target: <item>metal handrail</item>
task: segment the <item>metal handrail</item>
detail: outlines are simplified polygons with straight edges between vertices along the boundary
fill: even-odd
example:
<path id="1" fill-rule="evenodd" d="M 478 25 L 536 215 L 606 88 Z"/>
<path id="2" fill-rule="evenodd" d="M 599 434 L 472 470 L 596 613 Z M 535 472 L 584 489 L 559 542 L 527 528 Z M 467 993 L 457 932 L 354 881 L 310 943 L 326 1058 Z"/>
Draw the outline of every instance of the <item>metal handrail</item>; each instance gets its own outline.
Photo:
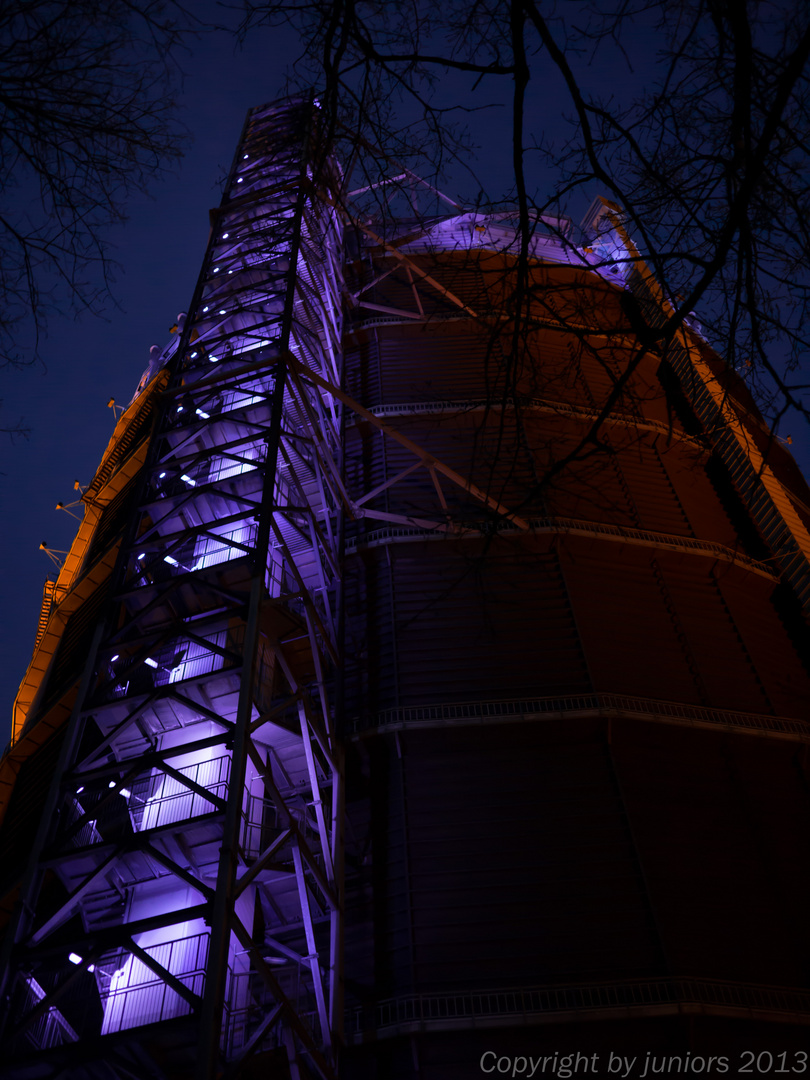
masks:
<path id="1" fill-rule="evenodd" d="M 651 717 L 665 721 L 707 724 L 763 730 L 774 734 L 799 735 L 810 739 L 810 722 L 795 718 L 781 717 L 610 693 L 594 692 L 586 694 L 539 697 L 528 699 L 508 699 L 443 703 L 388 708 L 380 711 L 375 718 L 364 723 L 360 718 L 354 719 L 354 733 L 366 730 L 427 724 L 482 723 L 508 718 L 526 720 L 538 716 L 569 715 L 579 713 L 608 715 L 623 714 Z"/>
<path id="2" fill-rule="evenodd" d="M 718 542 L 581 519 L 549 516 L 541 518 L 529 518 L 528 523 L 532 532 L 573 533 L 607 538 L 641 545 L 711 556 L 741 566 L 773 581 L 777 581 L 777 575 L 767 563 L 759 561 Z M 359 549 L 397 540 L 414 539 L 443 539 L 474 538 L 480 535 L 491 535 L 494 527 L 499 535 L 514 533 L 526 535 L 525 531 L 517 530 L 508 518 L 503 517 L 496 522 L 490 521 L 481 522 L 469 521 L 460 522 L 455 529 L 448 529 L 444 523 L 434 530 L 415 525 L 378 529 L 347 540 L 346 546 L 347 554 L 353 554 Z"/>
<path id="3" fill-rule="evenodd" d="M 800 1023 L 810 1024 L 810 991 L 800 988 L 767 986 L 688 977 L 671 977 L 651 980 L 636 980 L 618 983 L 591 983 L 556 986 L 512 987 L 475 990 L 459 993 L 420 993 L 403 995 L 378 1002 L 372 1011 L 358 1005 L 347 1013 L 347 1026 L 349 1037 L 375 1028 L 378 1035 L 389 1033 L 403 1025 L 452 1026 L 513 1018 L 522 1022 L 532 1018 L 541 1023 L 544 1016 L 565 1012 L 581 1012 L 597 1010 L 668 1008 L 675 1010 L 691 1003 L 705 1008 L 738 1011 L 750 1015 L 751 1011 L 790 1014 Z"/>

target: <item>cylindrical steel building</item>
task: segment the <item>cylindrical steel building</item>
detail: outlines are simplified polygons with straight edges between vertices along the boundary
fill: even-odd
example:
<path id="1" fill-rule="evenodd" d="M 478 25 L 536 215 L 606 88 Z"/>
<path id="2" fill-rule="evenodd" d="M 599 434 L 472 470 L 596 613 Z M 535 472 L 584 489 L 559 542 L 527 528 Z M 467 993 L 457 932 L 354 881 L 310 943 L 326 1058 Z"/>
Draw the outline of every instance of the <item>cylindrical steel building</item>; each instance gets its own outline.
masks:
<path id="1" fill-rule="evenodd" d="M 514 232 L 505 221 L 466 215 L 420 230 L 403 224 L 404 244 L 373 248 L 351 266 L 359 311 L 346 342 L 346 386 L 365 408 L 422 448 L 419 470 L 411 448 L 363 420 L 346 428 L 346 475 L 376 513 L 348 526 L 345 579 L 345 711 L 349 755 L 346 853 L 348 1037 L 355 1075 L 451 1080 L 503 1069 L 510 1060 L 588 1051 L 591 1070 L 605 1069 L 610 1052 L 661 1064 L 723 1054 L 733 1075 L 745 1049 L 799 1052 L 806 1043 L 808 1015 L 808 701 L 808 491 L 791 457 L 764 426 L 742 381 L 691 331 L 665 349 L 642 349 L 631 317 L 641 310 L 653 327 L 667 315 L 609 204 L 598 203 L 587 224 L 597 239 L 577 260 L 558 223 L 538 224 L 526 280 L 521 283 Z"/>
<path id="2" fill-rule="evenodd" d="M 4 1067 L 15 1080 L 259 1077 L 305 1080 L 463 1080 L 481 1075 L 737 1074 L 752 1053 L 798 1074 L 810 1026 L 808 710 L 809 493 L 791 457 L 764 425 L 744 385 L 691 326 L 666 337 L 669 307 L 623 230 L 619 211 L 600 200 L 586 219 L 587 246 L 576 247 L 567 221 L 536 219 L 523 252 L 513 217 L 465 212 L 382 223 L 339 203 L 339 170 L 322 165 L 313 103 L 295 98 L 250 113 L 186 319 L 167 348 L 154 357 L 84 496 L 85 517 L 58 580 L 47 587 L 35 652 L 16 703 L 14 741 L 0 763 Z"/>

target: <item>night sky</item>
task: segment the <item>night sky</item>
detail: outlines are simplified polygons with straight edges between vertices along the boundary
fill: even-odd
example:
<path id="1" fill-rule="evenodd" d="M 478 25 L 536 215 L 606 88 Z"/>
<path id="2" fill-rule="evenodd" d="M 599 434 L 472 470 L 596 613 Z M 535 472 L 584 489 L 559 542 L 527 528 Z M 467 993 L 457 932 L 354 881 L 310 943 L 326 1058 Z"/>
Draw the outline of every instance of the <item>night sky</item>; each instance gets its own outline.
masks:
<path id="1" fill-rule="evenodd" d="M 4 615 L 0 632 L 0 749 L 10 733 L 12 703 L 32 652 L 44 581 L 52 566 L 38 545 L 45 540 L 52 549 L 68 549 L 78 522 L 54 506 L 75 500 L 74 481 L 90 482 L 114 427 L 113 411 L 106 406 L 110 397 L 126 406 L 148 361 L 151 344 L 164 345 L 177 315 L 189 305 L 207 240 L 209 208 L 220 203 L 219 181 L 226 176 L 247 109 L 280 96 L 284 89 L 285 67 L 298 53 L 293 32 L 264 29 L 253 33 L 241 51 L 227 32 L 205 34 L 181 60 L 186 76 L 181 96 L 182 118 L 195 140 L 171 175 L 152 185 L 151 195 L 130 202 L 128 223 L 109 234 L 120 269 L 114 289 L 120 309 L 109 308 L 105 318 L 52 319 L 42 353 L 45 366 L 0 371 L 3 427 L 21 420 L 31 429 L 28 439 L 0 436 L 0 566 L 0 608 Z M 475 167 L 478 178 L 496 199 L 508 193 L 510 173 L 508 108 L 473 114 L 468 120 L 481 150 Z M 560 114 L 570 110 L 559 78 L 534 70 L 526 126 L 561 139 Z M 592 88 L 634 84 L 654 74 L 655 56 L 640 27 L 636 33 L 637 61 L 630 77 L 621 57 L 602 54 L 586 76 Z M 445 186 L 450 196 L 474 199 L 477 193 L 469 177 L 459 171 Z M 491 100 L 486 91 L 470 98 L 462 82 L 443 79 L 445 95 L 457 94 L 469 104 Z M 793 450 L 810 473 L 810 440 L 795 430 Z M 223 20 L 226 13 L 209 0 L 193 5 L 198 17 Z M 547 164 L 530 158 L 531 181 L 543 192 Z M 595 192 L 582 192 L 570 213 L 579 218 Z"/>

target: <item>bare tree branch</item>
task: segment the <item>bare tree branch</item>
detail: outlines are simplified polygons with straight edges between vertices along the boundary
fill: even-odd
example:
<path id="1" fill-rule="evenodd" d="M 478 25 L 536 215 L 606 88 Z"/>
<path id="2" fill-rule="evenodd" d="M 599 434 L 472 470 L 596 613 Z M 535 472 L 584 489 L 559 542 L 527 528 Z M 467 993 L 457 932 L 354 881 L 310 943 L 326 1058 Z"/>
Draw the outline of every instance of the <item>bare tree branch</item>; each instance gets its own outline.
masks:
<path id="1" fill-rule="evenodd" d="M 109 289 L 111 264 L 106 241 L 106 228 L 124 219 L 127 199 L 135 192 L 144 191 L 151 178 L 180 156 L 185 134 L 175 118 L 174 87 L 180 74 L 176 56 L 194 19 L 172 0 L 10 0 L 0 7 L 0 329 L 0 364 L 25 364 L 34 359 L 49 315 L 63 310 L 100 310 Z"/>
<path id="2" fill-rule="evenodd" d="M 458 120 L 467 101 L 449 102 L 439 75 L 449 71 L 512 86 L 512 158 L 518 244 L 511 301 L 515 319 L 503 395 L 515 393 L 521 313 L 530 298 L 524 266 L 535 221 L 581 189 L 596 187 L 617 203 L 641 254 L 625 257 L 624 274 L 641 258 L 650 265 L 672 307 L 664 326 L 649 324 L 643 310 L 628 297 L 625 313 L 643 348 L 665 348 L 698 307 L 704 334 L 749 384 L 774 419 L 791 412 L 808 417 L 802 386 L 791 375 L 806 362 L 810 340 L 810 227 L 805 210 L 810 199 L 810 14 L 788 0 L 755 5 L 724 0 L 687 0 L 674 6 L 659 0 L 557 5 L 552 16 L 534 0 L 453 0 L 439 9 L 421 0 L 401 5 L 361 5 L 352 0 L 247 0 L 242 34 L 259 24 L 291 23 L 299 33 L 302 50 L 293 70 L 300 83 L 321 86 L 328 132 L 347 137 L 354 149 L 348 158 L 363 177 L 379 220 L 391 214 L 381 183 L 385 156 L 435 179 L 449 163 L 462 161 L 472 139 Z M 568 99 L 556 109 L 573 111 L 568 147 L 556 155 L 559 183 L 544 198 L 533 194 L 526 152 L 544 145 L 529 103 L 532 78 L 541 71 L 558 73 Z M 655 85 L 641 87 L 632 101 L 602 101 L 588 91 L 588 62 L 597 65 L 608 52 L 623 54 L 629 69 L 635 57 L 627 35 L 639 19 L 644 22 L 647 47 L 659 49 L 661 74 Z M 640 358 L 633 356 L 613 392 L 623 393 Z M 478 210 L 502 208 L 501 192 L 479 199 Z M 568 241 L 581 249 L 589 240 L 574 236 Z"/>

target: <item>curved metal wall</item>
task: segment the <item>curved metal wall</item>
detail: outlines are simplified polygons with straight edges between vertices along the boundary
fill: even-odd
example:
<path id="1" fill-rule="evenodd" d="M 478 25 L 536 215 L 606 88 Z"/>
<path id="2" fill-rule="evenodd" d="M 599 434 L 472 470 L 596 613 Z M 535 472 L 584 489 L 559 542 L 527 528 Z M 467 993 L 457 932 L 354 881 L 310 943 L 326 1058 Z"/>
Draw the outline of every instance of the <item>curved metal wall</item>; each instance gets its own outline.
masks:
<path id="1" fill-rule="evenodd" d="M 800 911 L 810 899 L 806 850 L 810 806 L 806 776 L 810 680 L 800 653 L 801 627 L 753 514 L 666 360 L 648 353 L 610 409 L 598 441 L 554 473 L 607 402 L 636 345 L 621 313 L 618 288 L 568 267 L 535 267 L 530 327 L 515 347 L 503 311 L 510 286 L 509 257 L 480 249 L 409 258 L 483 318 L 474 319 L 430 286 L 417 286 L 425 319 L 381 317 L 361 310 L 346 355 L 347 388 L 365 407 L 516 516 L 511 521 L 435 470 L 414 469 L 410 449 L 361 419 L 346 426 L 348 488 L 380 493 L 364 504 L 376 515 L 349 524 L 345 580 L 346 729 L 349 736 L 346 970 L 350 1044 L 345 1075 L 436 1078 L 476 1075 L 486 1032 L 537 1023 L 535 1037 L 496 1035 L 502 1047 L 558 1050 L 616 1045 L 690 1049 L 719 1040 L 732 1048 L 741 1019 L 758 1006 L 761 1023 L 747 1037 L 767 1043 L 775 1023 L 809 1010 L 810 939 Z M 415 309 L 413 282 L 379 251 L 364 274 L 391 274 L 367 294 L 378 307 Z M 691 1010 L 712 1018 L 690 1029 L 677 1018 Z M 737 411 L 753 428 L 759 421 L 742 398 Z M 794 987 L 791 1004 L 762 988 Z M 503 374 L 510 363 L 518 373 L 509 391 Z"/>

